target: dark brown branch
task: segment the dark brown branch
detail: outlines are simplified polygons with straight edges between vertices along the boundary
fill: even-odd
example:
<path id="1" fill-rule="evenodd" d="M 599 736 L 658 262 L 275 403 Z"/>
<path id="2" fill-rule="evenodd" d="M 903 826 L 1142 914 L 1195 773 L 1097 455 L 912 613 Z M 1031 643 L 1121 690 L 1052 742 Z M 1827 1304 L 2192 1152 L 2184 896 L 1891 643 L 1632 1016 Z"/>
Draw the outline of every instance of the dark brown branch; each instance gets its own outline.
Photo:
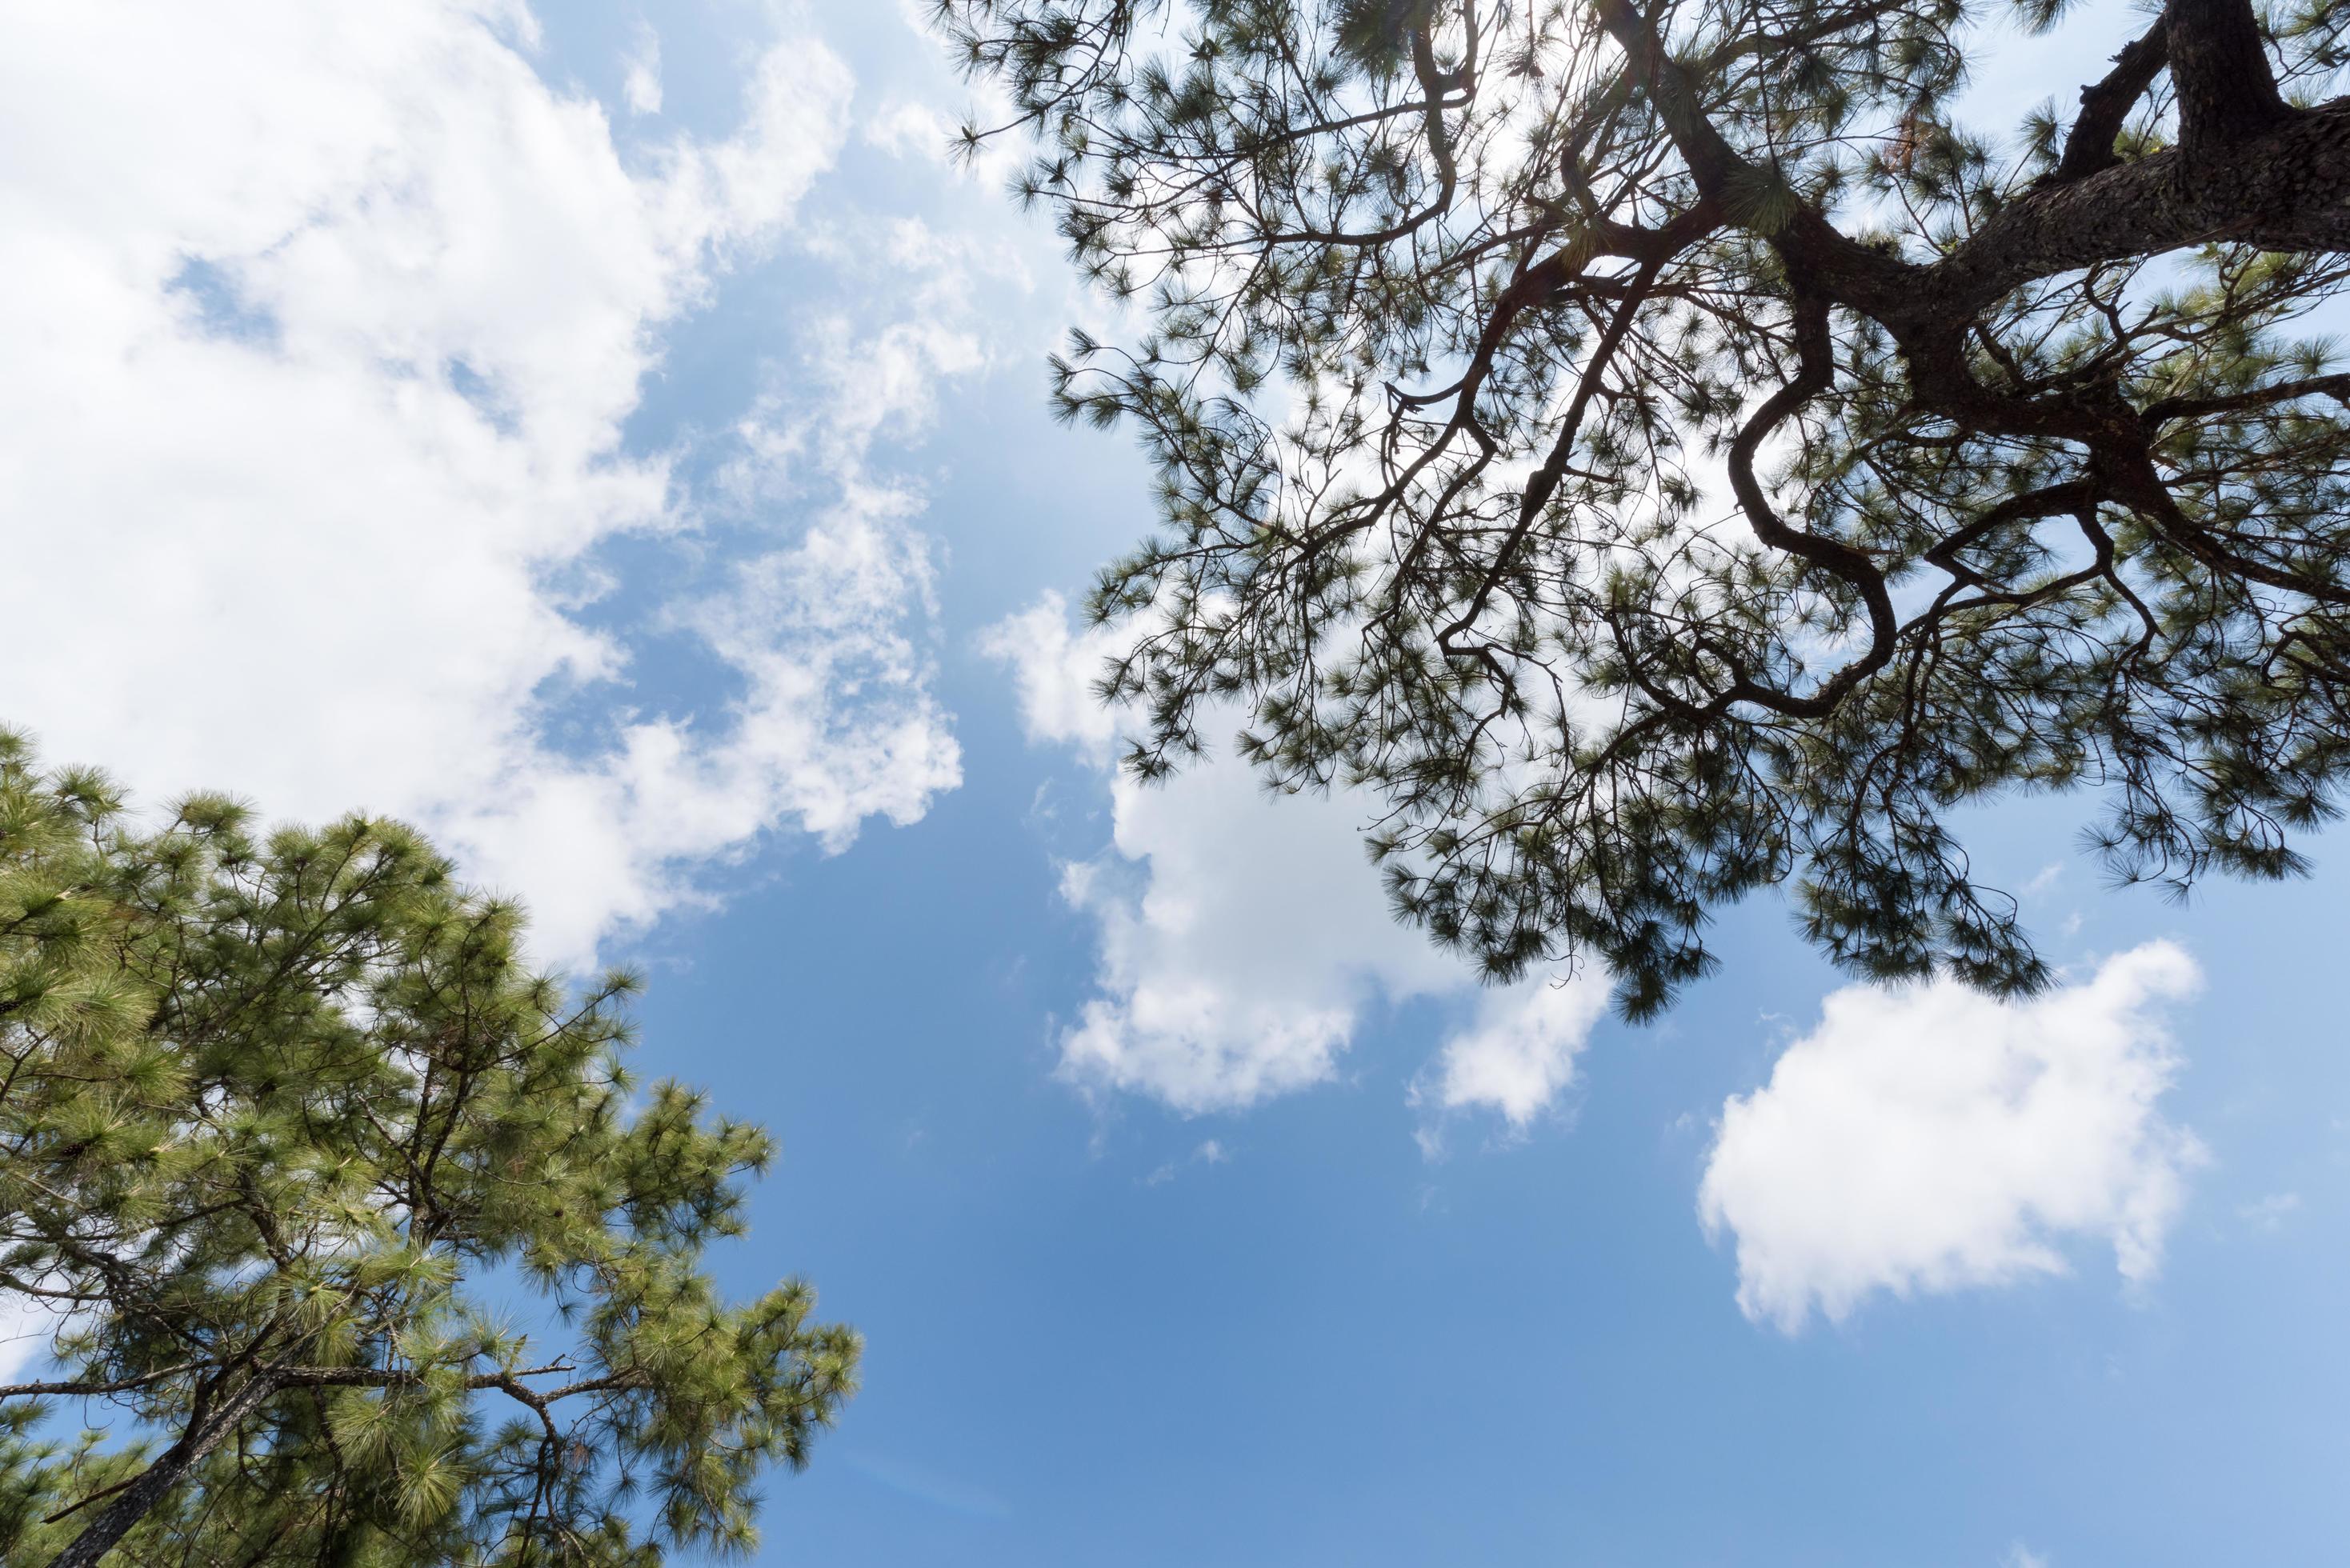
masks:
<path id="1" fill-rule="evenodd" d="M 2166 14 L 2169 67 L 2178 96 L 2182 145 L 2189 159 L 2199 161 L 2204 154 L 2258 138 L 2288 119 L 2292 113 L 2279 91 L 2251 0 L 2171 0 Z"/>
<path id="2" fill-rule="evenodd" d="M 2070 183 L 2112 166 L 2119 161 L 2115 143 L 2133 109 L 2168 62 L 2168 24 L 2159 20 L 2149 30 L 2124 47 L 2115 57 L 2115 68 L 2101 81 L 2081 89 L 2081 109 L 2069 131 L 2059 163 L 2050 178 L 2052 183 Z"/>
<path id="3" fill-rule="evenodd" d="M 1452 639 L 1473 626 L 1558 486 L 1594 393 L 1611 367 L 1613 358 L 1647 299 L 1646 286 L 1653 277 L 1659 262 L 1652 259 L 1640 269 L 1583 369 L 1575 396 L 1563 417 L 1551 451 L 1522 490 L 1516 522 L 1494 555 L 1467 607 L 1438 635 L 1437 645 L 1450 656 L 1471 651 L 1456 647 Z"/>
<path id="4" fill-rule="evenodd" d="M 22 1397 L 98 1396 L 131 1391 L 188 1372 L 200 1364 L 188 1362 L 151 1373 L 109 1382 L 35 1382 L 0 1386 L 0 1400 Z"/>
<path id="5" fill-rule="evenodd" d="M 166 1492 L 277 1389 L 266 1376 L 254 1376 L 231 1397 L 205 1411 L 203 1417 L 133 1480 L 50 1563 L 49 1568 L 94 1568 Z"/>
<path id="6" fill-rule="evenodd" d="M 2001 210 L 1959 249 L 1929 267 L 1918 266 L 1853 241 L 1805 205 L 1773 240 L 1816 290 L 1896 329 L 1970 321 L 2012 290 L 2030 281 L 2095 265 L 2216 242 L 2234 242 L 2278 251 L 2350 251 L 2350 99 L 2303 112 L 2283 109 L 2273 116 L 2258 108 L 2218 118 L 2227 135 L 2207 137 L 2191 158 L 2178 149 L 2033 192 Z M 1626 0 L 1602 0 L 1601 21 L 1618 42 L 1701 192 L 1719 199 L 1733 182 L 1766 178 L 1768 173 L 1741 158 L 1701 111 L 1693 81 Z M 2230 34 L 2230 5 L 2242 10 L 2255 45 L 2251 59 L 2228 67 L 2251 100 L 2276 94 L 2245 0 L 2181 0 L 2189 21 L 2174 7 L 2166 46 L 2177 78 L 2182 32 Z M 2209 76 L 2242 51 L 2210 44 L 2196 67 Z"/>
<path id="7" fill-rule="evenodd" d="M 1884 576 L 1865 553 L 1843 542 L 1794 528 L 1780 518 L 1756 477 L 1753 465 L 1761 446 L 1783 422 L 1829 386 L 1834 371 L 1828 306 L 1825 299 L 1799 295 L 1795 302 L 1799 371 L 1755 411 L 1732 442 L 1727 466 L 1731 486 L 1749 524 L 1764 544 L 1843 579 L 1857 592 L 1867 610 L 1872 632 L 1870 649 L 1806 696 L 1773 690 L 1742 676 L 1716 706 L 1749 701 L 1790 717 L 1818 717 L 1833 711 L 1844 694 L 1890 660 L 1898 625 Z"/>
<path id="8" fill-rule="evenodd" d="M 1887 322 L 1970 319 L 2023 283 L 2089 266 L 2212 243 L 2239 243 L 2275 251 L 2350 251 L 2350 99 L 2293 114 L 2258 134 L 2207 150 L 2191 167 L 2179 151 L 2167 151 L 2074 182 L 2043 188 L 2005 207 L 1959 249 L 1914 277 L 1870 267 L 1846 301 Z"/>
<path id="9" fill-rule="evenodd" d="M 2100 498 L 2093 485 L 2075 479 L 2008 498 L 1962 528 L 1940 540 L 1924 553 L 1926 559 L 1956 579 L 1959 585 L 1980 585 L 1985 580 L 1960 559 L 1964 551 L 1999 528 L 2013 523 L 2078 513 L 2085 508 L 2093 508 Z"/>
<path id="10" fill-rule="evenodd" d="M 2146 407 L 2144 418 L 2152 422 L 2266 408 L 2310 396 L 2328 395 L 2350 403 L 2350 374 L 2337 374 L 2272 385 L 2230 395 L 2200 398 L 2186 397 L 2162 399 Z"/>

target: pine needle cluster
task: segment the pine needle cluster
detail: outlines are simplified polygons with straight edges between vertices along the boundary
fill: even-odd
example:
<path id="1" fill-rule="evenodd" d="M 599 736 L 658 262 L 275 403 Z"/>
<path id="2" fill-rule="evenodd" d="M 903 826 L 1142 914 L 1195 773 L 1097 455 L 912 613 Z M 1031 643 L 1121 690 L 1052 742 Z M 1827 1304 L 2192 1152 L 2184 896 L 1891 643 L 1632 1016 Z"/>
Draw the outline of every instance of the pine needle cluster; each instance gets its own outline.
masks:
<path id="1" fill-rule="evenodd" d="M 13 1564 L 536 1563 L 658 1565 L 672 1550 L 744 1551 L 755 1541 L 756 1480 L 775 1466 L 798 1466 L 854 1386 L 858 1336 L 816 1319 L 814 1294 L 795 1280 L 746 1303 L 722 1297 L 704 1253 L 743 1230 L 743 1182 L 773 1160 L 772 1140 L 675 1083 L 636 1084 L 624 1068 L 633 978 L 615 972 L 579 991 L 527 967 L 519 909 L 468 891 L 417 833 L 358 816 L 322 829 L 256 833 L 249 811 L 223 796 L 191 796 L 160 827 L 140 826 L 101 775 L 41 772 L 22 739 L 0 732 L 0 1298 L 47 1312 L 58 1369 L 0 1390 L 0 1558 Z M 68 1416 L 107 1410 L 110 1437 L 67 1435 Z"/>

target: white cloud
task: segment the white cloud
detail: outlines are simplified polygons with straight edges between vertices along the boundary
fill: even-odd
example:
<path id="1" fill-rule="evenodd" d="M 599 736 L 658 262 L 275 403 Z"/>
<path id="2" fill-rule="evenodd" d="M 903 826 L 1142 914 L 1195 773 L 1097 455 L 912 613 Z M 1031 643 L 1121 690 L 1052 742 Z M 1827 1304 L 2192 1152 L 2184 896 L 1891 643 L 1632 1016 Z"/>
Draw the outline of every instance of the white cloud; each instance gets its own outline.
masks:
<path id="1" fill-rule="evenodd" d="M 1212 1166 L 1226 1163 L 1231 1157 L 1220 1140 L 1207 1139 L 1193 1148 L 1189 1163 Z M 1171 1181 L 1180 1174 L 1180 1167 L 1177 1162 L 1170 1160 L 1155 1168 L 1140 1180 L 1144 1187 L 1155 1188 Z"/>
<path id="2" fill-rule="evenodd" d="M 2019 1542 L 2012 1545 L 2001 1559 L 2002 1568 L 2051 1568 L 2051 1558 L 2033 1551 Z"/>
<path id="3" fill-rule="evenodd" d="M 1522 1129 L 1555 1100 L 1572 1080 L 1575 1060 L 1607 1004 L 1607 988 L 1586 981 L 1517 987 L 1488 995 L 1472 1027 L 1446 1041 L 1426 1096 L 1448 1110 L 1480 1106 L 1500 1112 L 1514 1128 Z"/>
<path id="4" fill-rule="evenodd" d="M 895 157 L 945 159 L 958 136 L 956 125 L 932 107 L 901 98 L 889 101 L 865 121 L 860 135 L 869 144 Z"/>
<path id="5" fill-rule="evenodd" d="M 1089 1090 L 1142 1093 L 1186 1112 L 1237 1109 L 1332 1078 L 1365 1018 L 1376 1005 L 1422 996 L 1464 1001 L 1480 993 L 1471 970 L 1391 917 L 1362 845 L 1367 804 L 1352 795 L 1268 797 L 1250 767 L 1226 755 L 1194 763 L 1163 784 L 1143 784 L 1111 769 L 1122 716 L 1100 710 L 1090 691 L 1117 634 L 1070 631 L 1066 604 L 1053 595 L 990 631 L 983 646 L 1009 665 L 1031 739 L 1068 746 L 1107 774 L 1113 814 L 1112 846 L 1100 857 L 1064 867 L 1063 897 L 1097 922 L 1101 942 L 1096 992 L 1060 1039 L 1062 1076 Z M 1568 1083 L 1573 1057 L 1605 1003 L 1605 983 L 1584 978 L 1559 988 L 1543 977 L 1484 996 L 1476 1024 L 1444 1046 L 1434 1108 L 1492 1107 L 1521 1126 Z"/>
<path id="6" fill-rule="evenodd" d="M 1106 664 L 1120 649 L 1118 631 L 1097 627 L 1073 632 L 1067 605 L 1059 594 L 1047 591 L 1035 605 L 1003 620 L 982 634 L 980 651 L 1010 666 L 1023 723 L 1031 741 L 1070 746 L 1097 764 L 1107 763 L 1118 737 L 1118 715 L 1096 700 L 1092 691 Z"/>
<path id="7" fill-rule="evenodd" d="M 650 24 L 639 21 L 634 45 L 624 60 L 623 101 L 631 113 L 641 116 L 660 113 L 664 100 L 660 77 L 660 52 L 659 36 Z"/>
<path id="8" fill-rule="evenodd" d="M 0 1293 L 0 1383 L 14 1381 L 22 1371 L 37 1368 L 53 1339 L 57 1324 L 57 1316 L 44 1308 L 36 1299 Z"/>
<path id="9" fill-rule="evenodd" d="M 859 140 L 895 159 L 935 164 L 960 178 L 991 189 L 1003 186 L 1024 166 L 1029 150 L 1018 137 L 999 135 L 984 139 L 973 147 L 963 142 L 962 124 L 927 102 L 899 97 L 886 97 L 879 109 L 861 120 Z M 1018 118 L 1002 99 L 993 99 L 980 116 L 993 125 L 1004 125 Z M 926 25 L 920 30 L 921 47 L 931 47 L 935 39 Z"/>
<path id="10" fill-rule="evenodd" d="M 698 898 L 696 868 L 792 827 L 839 847 L 868 816 L 911 821 L 960 770 L 920 649 L 930 560 L 910 523 L 920 498 L 873 473 L 875 432 L 918 430 L 930 379 L 972 364 L 931 314 L 828 340 L 820 368 L 857 367 L 800 406 L 777 398 L 737 433 L 746 447 L 787 424 L 806 460 L 788 490 L 751 483 L 733 526 L 764 541 L 717 570 L 723 586 L 651 627 L 689 637 L 722 670 L 733 699 L 679 712 L 640 690 L 627 635 L 586 625 L 597 550 L 623 535 L 680 540 L 698 521 L 673 459 L 621 448 L 668 323 L 708 302 L 728 268 L 772 252 L 847 134 L 849 74 L 819 42 L 786 37 L 754 61 L 737 131 L 714 142 L 679 137 L 627 164 L 600 105 L 549 88 L 524 56 L 536 32 L 526 8 L 495 0 L 322 7 L 287 0 L 203 6 L 100 3 L 26 11 L 0 65 L 0 497 L 17 584 L 6 720 L 33 728 L 51 759 L 103 763 L 151 798 L 202 784 L 241 790 L 272 814 L 316 819 L 357 806 L 411 816 L 444 836 L 469 867 L 530 899 L 546 956 L 577 962 L 611 929 Z"/>
<path id="11" fill-rule="evenodd" d="M 1819 1025 L 1783 1053 L 1766 1086 L 1727 1101 L 1699 1196 L 1708 1231 L 1734 1236 L 1742 1311 L 1793 1333 L 1816 1306 L 1830 1320 L 1841 1320 L 1872 1293 L 1943 1292 L 2064 1271 L 2067 1241 L 2093 1237 L 2109 1242 L 2125 1280 L 2142 1283 L 2158 1272 L 2164 1236 L 2182 1200 L 2186 1173 L 2205 1158 L 2197 1140 L 2157 1113 L 2178 1063 L 2163 1015 L 2199 983 L 2195 963 L 2177 946 L 2157 941 L 2109 959 L 2091 979 L 2006 1005 L 1950 982 L 1902 989 L 1848 987 L 1827 997 Z"/>

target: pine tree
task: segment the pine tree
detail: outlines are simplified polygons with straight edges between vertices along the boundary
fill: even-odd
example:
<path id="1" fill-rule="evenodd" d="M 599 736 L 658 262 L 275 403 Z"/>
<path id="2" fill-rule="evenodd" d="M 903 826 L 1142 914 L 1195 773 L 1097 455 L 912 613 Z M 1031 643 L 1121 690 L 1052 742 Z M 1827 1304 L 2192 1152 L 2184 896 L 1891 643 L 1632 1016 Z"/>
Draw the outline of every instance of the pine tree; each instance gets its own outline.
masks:
<path id="1" fill-rule="evenodd" d="M 186 799 L 161 828 L 141 829 L 100 775 L 38 772 L 21 739 L 0 734 L 0 1297 L 57 1313 L 57 1375 L 0 1388 L 0 1558 L 12 1563 L 660 1563 L 671 1548 L 741 1549 L 754 1542 L 754 1480 L 774 1465 L 797 1466 L 854 1386 L 858 1337 L 813 1319 L 814 1296 L 796 1281 L 739 1304 L 723 1300 L 703 1261 L 708 1242 L 742 1231 L 743 1179 L 773 1158 L 763 1130 L 708 1114 L 700 1096 L 671 1082 L 639 1087 L 621 1067 L 632 979 L 616 972 L 580 993 L 525 967 L 517 908 L 469 892 L 415 832 L 367 818 L 256 837 L 245 809 L 215 795 Z M 141 1442 L 56 1438 L 65 1410 L 101 1406 Z"/>
<path id="2" fill-rule="evenodd" d="M 1708 969 L 1710 912 L 1758 888 L 1793 882 L 1807 936 L 1837 961 L 1875 978 L 1947 971 L 2002 992 L 2046 980 L 2013 899 L 1976 877 L 1951 814 L 2006 791 L 2078 791 L 2099 797 L 2091 839 L 2116 876 L 2186 888 L 2211 870 L 2271 878 L 2303 869 L 2296 836 L 2334 814 L 2350 750 L 2349 380 L 2307 321 L 2350 270 L 2350 103 L 2338 91 L 2350 6 L 2329 0 L 2168 0 L 2152 17 L 2116 16 L 2115 53 L 2064 114 L 2049 105 L 2004 141 L 1967 128 L 1957 98 L 1991 25 L 2048 26 L 2065 0 L 1997 9 L 1942 0 L 939 0 L 938 17 L 971 71 L 1010 94 L 1014 130 L 1039 140 L 1017 194 L 1051 208 L 1078 265 L 1149 323 L 1122 347 L 1079 336 L 1055 372 L 1064 416 L 1137 430 L 1159 466 L 1163 532 L 1102 576 L 1091 608 L 1134 635 L 1103 688 L 1148 721 L 1127 762 L 1146 778 L 1183 763 L 1238 709 L 1239 749 L 1281 788 L 1365 787 L 1385 806 L 1370 839 L 1399 910 L 1501 975 L 1596 954 L 1636 1017 Z"/>

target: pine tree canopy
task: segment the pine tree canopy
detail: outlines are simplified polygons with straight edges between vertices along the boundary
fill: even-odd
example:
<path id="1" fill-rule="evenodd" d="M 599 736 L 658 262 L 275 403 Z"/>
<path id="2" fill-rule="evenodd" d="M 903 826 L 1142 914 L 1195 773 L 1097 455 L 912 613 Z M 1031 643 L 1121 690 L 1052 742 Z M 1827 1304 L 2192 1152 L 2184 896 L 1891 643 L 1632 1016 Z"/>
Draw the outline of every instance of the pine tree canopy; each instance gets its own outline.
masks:
<path id="1" fill-rule="evenodd" d="M 518 910 L 467 891 L 415 833 L 378 820 L 255 836 L 244 809 L 218 796 L 192 797 L 160 828 L 137 826 L 97 774 L 38 772 L 21 739 L 0 734 L 0 1298 L 52 1311 L 60 1370 L 0 1389 L 0 1560 L 18 1564 L 186 1564 L 661 1563 L 671 1549 L 739 1550 L 754 1541 L 754 1482 L 775 1465 L 797 1466 L 853 1386 L 858 1339 L 813 1319 L 812 1293 L 795 1281 L 743 1303 L 723 1300 L 703 1261 L 708 1242 L 742 1231 L 743 1181 L 773 1156 L 764 1131 L 708 1115 L 700 1096 L 671 1083 L 639 1086 L 623 1072 L 625 974 L 579 992 L 525 967 Z M 69 1412 L 111 1409 L 112 1438 L 57 1437 Z"/>
<path id="2" fill-rule="evenodd" d="M 2117 877 L 2184 889 L 2210 870 L 2273 878 L 2303 868 L 2296 836 L 2332 815 L 2350 745 L 2345 376 L 2309 317 L 2342 289 L 2350 239 L 2350 101 L 2336 93 L 2350 7 L 2332 0 L 2181 0 L 2121 21 L 2078 97 L 2013 127 L 1967 126 L 1957 102 L 1989 26 L 2049 26 L 2064 0 L 1998 10 L 1931 0 L 940 0 L 937 17 L 970 68 L 1017 106 L 1010 125 L 966 130 L 966 148 L 1024 127 L 1036 140 L 1017 193 L 1051 210 L 1078 264 L 1144 323 L 1122 344 L 1079 335 L 1055 371 L 1065 416 L 1134 429 L 1159 467 L 1161 531 L 1103 574 L 1090 608 L 1132 634 L 1101 691 L 1143 715 L 1128 765 L 1155 777 L 1236 722 L 1241 751 L 1279 788 L 1364 787 L 1378 806 L 1369 840 L 1399 910 L 1500 975 L 1596 955 L 1637 1017 L 1709 969 L 1709 911 L 1761 886 L 1791 881 L 1807 937 L 1838 962 L 1874 978 L 1948 971 L 1997 992 L 2030 991 L 2047 977 L 2011 898 L 1976 879 L 1950 817 L 2008 790 L 2075 791 L 2094 805 L 2087 837 Z"/>

